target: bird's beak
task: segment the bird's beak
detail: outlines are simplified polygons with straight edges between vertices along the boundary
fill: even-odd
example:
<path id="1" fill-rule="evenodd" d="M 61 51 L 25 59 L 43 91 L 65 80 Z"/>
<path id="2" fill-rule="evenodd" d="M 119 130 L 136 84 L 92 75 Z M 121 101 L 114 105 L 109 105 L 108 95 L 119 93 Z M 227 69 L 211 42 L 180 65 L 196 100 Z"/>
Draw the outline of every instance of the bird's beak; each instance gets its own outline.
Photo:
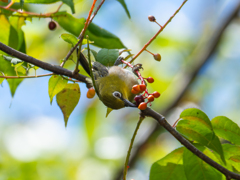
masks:
<path id="1" fill-rule="evenodd" d="M 125 99 L 122 99 L 124 102 L 125 107 L 138 107 L 136 105 L 129 101 Z"/>

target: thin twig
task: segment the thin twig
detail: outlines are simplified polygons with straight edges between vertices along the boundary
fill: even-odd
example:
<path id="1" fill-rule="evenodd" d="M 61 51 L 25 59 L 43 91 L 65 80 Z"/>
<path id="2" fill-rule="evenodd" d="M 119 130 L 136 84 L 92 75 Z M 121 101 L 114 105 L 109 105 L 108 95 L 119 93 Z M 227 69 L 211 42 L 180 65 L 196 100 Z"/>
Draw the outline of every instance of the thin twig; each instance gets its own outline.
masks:
<path id="1" fill-rule="evenodd" d="M 137 54 L 131 59 L 130 63 L 131 63 L 145 50 L 152 42 L 164 29 L 171 21 L 180 10 L 187 1 L 188 0 L 185 0 L 181 5 L 175 12 L 162 27 L 161 25 L 160 28 L 158 32 L 149 40 Z M 123 67 L 125 68 L 128 66 Z"/>
<path id="2" fill-rule="evenodd" d="M 72 78 L 66 78 L 65 76 L 59 75 L 64 79 L 65 79 L 69 81 L 71 81 L 75 83 L 75 82 L 79 82 L 81 81 L 70 79 Z"/>
<path id="3" fill-rule="evenodd" d="M 135 138 L 137 134 L 137 130 L 138 131 L 141 124 L 144 118 L 144 116 L 140 115 L 139 120 L 136 127 L 131 140 L 127 155 L 125 162 L 124 170 L 123 175 L 123 180 L 126 180 L 127 173 L 128 167 L 129 169 L 128 165 L 131 152 Z"/>
<path id="4" fill-rule="evenodd" d="M 96 87 L 95 81 L 92 69 L 91 55 L 90 54 L 89 39 L 87 35 L 87 43 L 88 57 L 89 68 L 90 74 L 93 84 L 93 86 L 98 95 L 99 95 L 98 89 Z"/>
<path id="5" fill-rule="evenodd" d="M 93 2 L 87 18 L 83 29 L 82 30 L 78 38 L 79 39 L 78 43 L 79 41 L 79 49 L 78 56 L 80 55 L 81 51 L 82 42 L 84 37 L 84 35 L 88 27 L 90 18 L 93 11 L 93 9 L 95 6 L 95 4 L 97 0 L 93 0 Z M 76 65 L 74 70 L 73 73 L 75 73 L 75 74 L 79 72 L 78 67 L 79 63 L 79 59 L 77 59 Z"/>
<path id="6" fill-rule="evenodd" d="M 43 13 L 38 14 L 40 13 L 29 12 L 20 10 L 13 9 L 11 8 L 7 8 L 4 6 L 0 6 L 0 9 L 8 10 L 9 11 L 16 12 L 20 14 L 28 14 L 28 17 L 37 17 L 48 18 L 53 17 L 53 14 L 57 13 L 63 4 L 62 2 L 55 12 L 47 13 L 41 14 Z M 16 14 L 12 14 L 10 15 L 9 13 L 9 16 L 16 16 L 21 17 L 21 15 Z M 56 15 L 56 17 L 61 16 L 65 16 L 63 15 Z M 4 14 L 5 16 L 5 13 L 1 13 Z M 22 16 L 25 17 L 26 19 L 26 16 Z"/>
<path id="7" fill-rule="evenodd" d="M 36 78 L 48 76 L 54 75 L 54 73 L 50 73 L 48 74 L 39 75 L 33 76 L 0 76 L 0 78 L 11 79 L 27 78 Z"/>
<path id="8" fill-rule="evenodd" d="M 78 80 L 82 82 L 86 83 L 87 86 L 90 87 L 92 86 L 87 79 L 89 78 L 81 74 L 73 74 L 72 71 L 69 70 L 56 65 L 53 65 L 49 63 L 44 62 L 27 55 L 12 48 L 0 42 L 0 50 L 1 50 L 12 56 L 16 57 L 24 61 L 32 64 L 37 66 L 41 68 L 52 72 L 55 74 L 64 75 Z"/>
<path id="9" fill-rule="evenodd" d="M 66 62 L 71 55 L 78 46 L 82 40 L 81 41 L 79 37 L 79 40 L 77 44 L 72 48 L 71 49 L 68 53 L 66 57 L 65 57 L 63 61 L 60 65 L 62 68 Z M 93 19 L 96 15 L 98 11 L 104 2 L 106 0 L 102 0 L 102 1 L 97 8 L 91 17 L 88 23 L 88 25 L 91 23 Z M 80 36 L 82 32 L 81 32 L 79 36 Z M 83 37 L 82 38 L 83 40 Z"/>

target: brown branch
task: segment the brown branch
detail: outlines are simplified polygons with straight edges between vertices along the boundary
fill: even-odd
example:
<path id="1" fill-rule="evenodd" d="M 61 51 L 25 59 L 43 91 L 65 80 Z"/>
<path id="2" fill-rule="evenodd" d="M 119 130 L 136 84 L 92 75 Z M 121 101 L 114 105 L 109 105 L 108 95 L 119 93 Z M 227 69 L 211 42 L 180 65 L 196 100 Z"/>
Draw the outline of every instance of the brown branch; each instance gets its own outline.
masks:
<path id="1" fill-rule="evenodd" d="M 88 21 L 85 22 L 85 27 L 86 25 L 85 31 L 83 27 L 83 29 L 80 34 L 78 38 L 79 40 L 77 44 L 72 48 L 71 49 L 68 53 L 66 57 L 64 59 L 60 66 L 63 67 L 65 63 L 74 51 L 82 41 L 84 37 L 84 34 L 86 30 L 89 25 L 92 21 L 93 19 L 96 15 L 98 11 L 104 2 L 106 0 L 102 0 L 102 1 L 97 8 L 89 20 L 87 24 L 86 22 Z M 82 32 L 84 31 L 84 33 Z"/>
<path id="2" fill-rule="evenodd" d="M 37 66 L 41 68 L 52 72 L 55 74 L 64 75 L 73 78 L 82 82 L 86 83 L 88 87 L 89 87 L 93 86 L 87 81 L 87 77 L 83 75 L 79 74 L 73 74 L 73 72 L 69 70 L 56 65 L 53 65 L 49 63 L 44 62 L 27 55 L 12 48 L 0 42 L 0 49 L 8 54 L 18 58 L 24 61 L 32 64 Z"/>
<path id="3" fill-rule="evenodd" d="M 78 38 L 79 39 L 78 44 L 79 42 L 79 49 L 78 56 L 80 56 L 82 43 L 84 36 L 85 33 L 88 27 L 90 18 L 93 11 L 93 9 L 97 0 L 93 0 L 93 2 L 87 18 L 83 29 L 82 30 Z M 73 73 L 76 74 L 80 71 L 78 70 L 79 62 L 79 58 L 77 58 L 77 62 L 74 70 Z"/>
<path id="4" fill-rule="evenodd" d="M 161 109 L 161 113 L 164 114 L 168 114 L 173 109 L 178 106 L 178 105 L 181 101 L 182 97 L 184 96 L 194 80 L 201 69 L 210 59 L 209 57 L 214 53 L 221 38 L 225 30 L 231 22 L 236 16 L 240 8 L 240 2 L 237 2 L 235 6 L 233 6 L 233 8 L 231 12 L 225 19 L 220 21 L 221 23 L 212 33 L 208 33 L 206 37 L 203 39 L 207 39 L 207 40 L 204 44 L 200 44 L 188 58 L 192 61 L 187 65 L 188 69 L 183 70 L 180 74 L 181 74 L 181 78 L 172 83 L 173 84 L 177 84 L 175 83 L 180 82 L 181 86 L 178 87 L 179 91 L 174 95 L 175 94 L 172 95 L 176 97 L 174 99 L 167 107 L 166 105 L 164 109 Z M 160 130 L 157 124 L 155 126 L 148 130 L 144 137 L 146 139 L 142 139 L 141 143 L 136 147 L 136 151 L 132 152 L 132 153 L 129 165 L 132 167 L 135 163 L 139 154 L 141 149 L 145 146 L 150 138 L 153 134 L 155 132 Z M 123 171 L 122 168 L 117 171 L 115 180 L 116 179 L 120 179 Z M 175 88 L 177 87 L 172 87 Z"/>
<path id="5" fill-rule="evenodd" d="M 210 158 L 204 154 L 193 145 L 187 140 L 179 133 L 166 121 L 165 117 L 153 110 L 149 108 L 146 108 L 148 109 L 142 111 L 142 114 L 153 118 L 163 127 L 171 134 L 183 145 L 193 153 L 201 159 L 216 169 L 222 173 L 227 177 L 229 177 L 240 180 L 240 175 L 230 171 L 214 161 Z"/>
<path id="6" fill-rule="evenodd" d="M 152 42 L 164 29 L 171 21 L 180 10 L 187 1 L 188 0 L 185 0 L 181 5 L 175 12 L 168 20 L 163 26 L 159 25 L 160 27 L 159 31 L 150 39 L 138 53 L 131 59 L 130 63 L 131 63 L 145 50 Z M 123 67 L 125 68 L 128 66 Z"/>

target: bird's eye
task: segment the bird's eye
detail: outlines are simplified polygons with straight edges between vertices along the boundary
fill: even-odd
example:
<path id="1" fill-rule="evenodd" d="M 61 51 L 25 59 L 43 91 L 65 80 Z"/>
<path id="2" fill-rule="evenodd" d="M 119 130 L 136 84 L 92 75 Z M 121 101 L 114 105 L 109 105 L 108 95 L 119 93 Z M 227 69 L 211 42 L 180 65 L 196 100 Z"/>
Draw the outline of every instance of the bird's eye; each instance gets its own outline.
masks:
<path id="1" fill-rule="evenodd" d="M 121 93 L 117 91 L 115 91 L 114 93 L 113 91 L 113 96 L 117 98 L 121 98 Z"/>

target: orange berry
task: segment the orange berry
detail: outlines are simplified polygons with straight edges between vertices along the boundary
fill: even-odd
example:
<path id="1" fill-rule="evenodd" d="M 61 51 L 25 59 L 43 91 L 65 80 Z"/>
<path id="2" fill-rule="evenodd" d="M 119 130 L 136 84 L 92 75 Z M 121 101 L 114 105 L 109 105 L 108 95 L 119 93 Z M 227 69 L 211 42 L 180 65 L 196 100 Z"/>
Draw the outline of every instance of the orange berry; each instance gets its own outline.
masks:
<path id="1" fill-rule="evenodd" d="M 141 91 L 145 91 L 146 89 L 146 85 L 142 84 L 139 85 Z"/>
<path id="2" fill-rule="evenodd" d="M 154 81 L 155 80 L 151 77 L 148 77 L 147 80 L 149 83 L 153 83 Z"/>
<path id="3" fill-rule="evenodd" d="M 160 93 L 156 91 L 151 94 L 156 98 L 160 97 Z"/>
<path id="4" fill-rule="evenodd" d="M 93 98 L 95 96 L 95 92 L 94 88 L 89 88 L 88 92 L 87 93 L 87 98 Z"/>
<path id="5" fill-rule="evenodd" d="M 138 92 L 140 91 L 137 91 L 133 89 L 132 88 L 131 93 L 136 94 L 140 93 Z"/>
<path id="6" fill-rule="evenodd" d="M 140 86 L 139 85 L 135 85 L 131 88 L 138 92 L 140 92 Z"/>
<path id="7" fill-rule="evenodd" d="M 154 96 L 153 95 L 149 95 L 148 98 L 149 103 L 150 102 L 154 101 Z"/>
<path id="8" fill-rule="evenodd" d="M 138 109 L 143 110 L 145 110 L 147 107 L 147 103 L 143 102 L 139 104 Z"/>
<path id="9" fill-rule="evenodd" d="M 154 59 L 157 61 L 161 61 L 161 55 L 158 53 L 157 53 L 153 55 Z"/>

